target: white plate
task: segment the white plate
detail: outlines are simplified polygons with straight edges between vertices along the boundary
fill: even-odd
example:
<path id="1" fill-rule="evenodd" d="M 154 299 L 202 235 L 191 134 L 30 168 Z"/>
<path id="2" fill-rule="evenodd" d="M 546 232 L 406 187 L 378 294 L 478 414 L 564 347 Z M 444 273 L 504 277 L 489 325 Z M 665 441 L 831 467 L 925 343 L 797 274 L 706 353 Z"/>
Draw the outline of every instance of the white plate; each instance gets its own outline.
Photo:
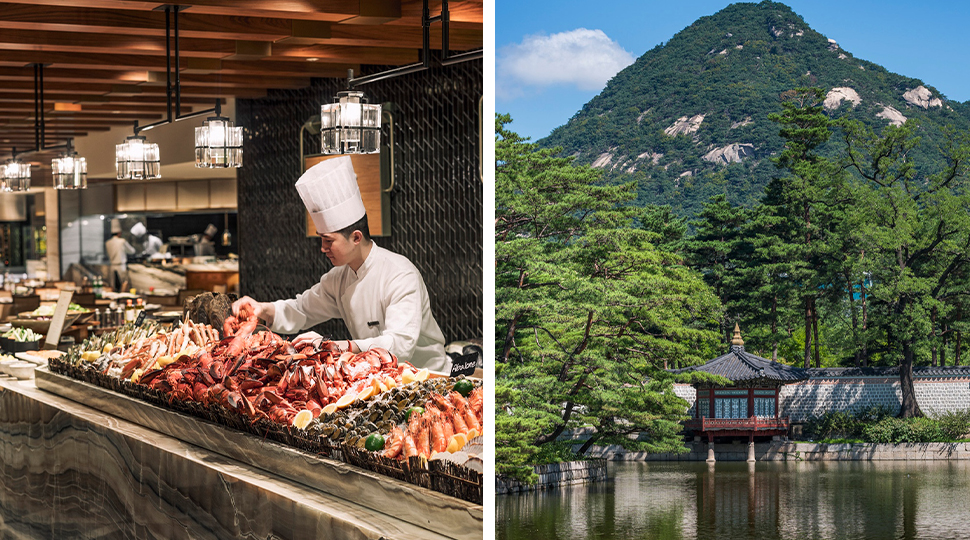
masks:
<path id="1" fill-rule="evenodd" d="M 47 365 L 47 359 L 29 354 L 28 352 L 18 352 L 13 355 L 22 360 L 33 363 L 38 365 L 43 366 Z"/>

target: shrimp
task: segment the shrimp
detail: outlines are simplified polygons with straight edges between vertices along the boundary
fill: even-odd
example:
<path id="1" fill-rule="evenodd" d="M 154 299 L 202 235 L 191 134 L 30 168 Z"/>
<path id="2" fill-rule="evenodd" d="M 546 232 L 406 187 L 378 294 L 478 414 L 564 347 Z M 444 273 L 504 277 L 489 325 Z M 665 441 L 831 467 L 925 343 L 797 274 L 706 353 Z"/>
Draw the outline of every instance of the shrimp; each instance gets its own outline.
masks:
<path id="1" fill-rule="evenodd" d="M 448 398 L 451 400 L 459 414 L 466 423 L 469 430 L 474 429 L 480 433 L 481 431 L 481 425 L 469 406 L 468 401 L 459 393 L 453 391 L 449 393 Z"/>
<path id="2" fill-rule="evenodd" d="M 396 458 L 400 454 L 405 441 L 405 433 L 398 427 L 394 427 L 390 433 L 388 443 L 383 455 L 388 458 Z"/>

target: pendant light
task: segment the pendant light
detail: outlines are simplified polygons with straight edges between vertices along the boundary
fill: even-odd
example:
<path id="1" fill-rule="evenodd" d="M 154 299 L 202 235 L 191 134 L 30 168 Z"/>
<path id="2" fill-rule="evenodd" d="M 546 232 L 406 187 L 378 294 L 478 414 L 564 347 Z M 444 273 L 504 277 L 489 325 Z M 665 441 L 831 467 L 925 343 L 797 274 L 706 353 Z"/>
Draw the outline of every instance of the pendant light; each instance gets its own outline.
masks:
<path id="1" fill-rule="evenodd" d="M 221 104 L 217 99 L 215 109 L 216 116 L 207 118 L 202 127 L 195 128 L 195 165 L 199 168 L 226 168 L 233 167 L 238 168 L 242 166 L 242 127 L 235 127 L 232 121 L 225 117 L 221 116 Z"/>
<path id="2" fill-rule="evenodd" d="M 334 103 L 321 105 L 321 154 L 367 154 L 380 152 L 381 105 L 366 103 L 363 92 L 350 90 L 338 92 Z"/>
<path id="3" fill-rule="evenodd" d="M 52 174 L 55 189 L 87 189 L 87 170 L 86 159 L 78 156 L 77 152 L 73 149 L 73 139 L 68 139 L 66 151 L 57 158 L 52 159 Z"/>
<path id="4" fill-rule="evenodd" d="M 16 150 L 14 149 L 12 158 L 5 163 L 0 169 L 0 190 L 7 192 L 24 192 L 30 190 L 30 181 L 31 175 L 29 163 L 25 163 L 16 158 Z"/>
<path id="5" fill-rule="evenodd" d="M 120 180 L 143 180 L 160 178 L 160 162 L 158 144 L 148 143 L 146 138 L 137 134 L 128 137 L 124 143 L 116 145 L 116 177 Z"/>

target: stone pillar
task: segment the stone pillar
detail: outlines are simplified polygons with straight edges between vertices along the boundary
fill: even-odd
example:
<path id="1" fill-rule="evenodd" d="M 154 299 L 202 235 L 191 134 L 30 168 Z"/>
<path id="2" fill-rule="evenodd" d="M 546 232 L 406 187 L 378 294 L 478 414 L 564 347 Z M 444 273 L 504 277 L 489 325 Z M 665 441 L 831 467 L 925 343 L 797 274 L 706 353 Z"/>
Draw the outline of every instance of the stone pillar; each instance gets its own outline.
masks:
<path id="1" fill-rule="evenodd" d="M 756 462 L 755 455 L 754 441 L 749 441 L 747 451 L 747 462 L 752 463 Z"/>

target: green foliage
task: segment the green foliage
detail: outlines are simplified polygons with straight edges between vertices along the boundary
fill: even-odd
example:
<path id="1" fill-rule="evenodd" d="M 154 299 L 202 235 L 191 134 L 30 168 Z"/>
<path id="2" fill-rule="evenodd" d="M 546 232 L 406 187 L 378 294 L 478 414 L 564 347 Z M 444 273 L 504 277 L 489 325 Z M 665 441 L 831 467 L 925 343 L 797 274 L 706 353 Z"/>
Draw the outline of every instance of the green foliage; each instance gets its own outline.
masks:
<path id="1" fill-rule="evenodd" d="M 893 415 L 893 410 L 878 406 L 874 406 L 852 413 L 840 411 L 829 411 L 811 419 L 805 423 L 804 432 L 807 437 L 814 440 L 824 441 L 837 436 L 854 439 L 862 437 L 865 428 Z"/>
<path id="2" fill-rule="evenodd" d="M 865 426 L 862 431 L 862 437 L 866 442 L 888 444 L 911 443 L 938 442 L 946 440 L 943 432 L 938 421 L 934 419 L 925 417 L 915 418 L 900 418 L 891 417 L 885 418 L 874 424 Z"/>
<path id="3" fill-rule="evenodd" d="M 550 464 L 574 461 L 585 461 L 590 459 L 589 456 L 578 454 L 574 451 L 574 446 L 585 441 L 565 440 L 560 441 L 556 441 L 540 446 L 533 458 L 532 463 L 536 465 Z"/>
<path id="4" fill-rule="evenodd" d="M 944 439 L 956 441 L 965 437 L 970 431 L 970 409 L 960 411 L 950 411 L 936 416 L 935 418 L 938 423 Z"/>
<path id="5" fill-rule="evenodd" d="M 496 117 L 496 342 L 497 470 L 502 474 L 525 478 L 539 448 L 554 441 L 563 430 L 578 425 L 596 427 L 595 441 L 660 452 L 682 450 L 679 420 L 683 419 L 688 404 L 673 393 L 673 377 L 663 369 L 702 363 L 714 353 L 721 305 L 695 272 L 679 264 L 681 257 L 657 246 L 677 243 L 684 227 L 663 208 L 642 209 L 628 204 L 636 186 L 604 183 L 596 170 L 575 166 L 554 151 L 539 149 L 506 128 L 509 116 Z M 634 441 L 625 436 L 631 433 L 647 434 L 646 440 Z"/>

